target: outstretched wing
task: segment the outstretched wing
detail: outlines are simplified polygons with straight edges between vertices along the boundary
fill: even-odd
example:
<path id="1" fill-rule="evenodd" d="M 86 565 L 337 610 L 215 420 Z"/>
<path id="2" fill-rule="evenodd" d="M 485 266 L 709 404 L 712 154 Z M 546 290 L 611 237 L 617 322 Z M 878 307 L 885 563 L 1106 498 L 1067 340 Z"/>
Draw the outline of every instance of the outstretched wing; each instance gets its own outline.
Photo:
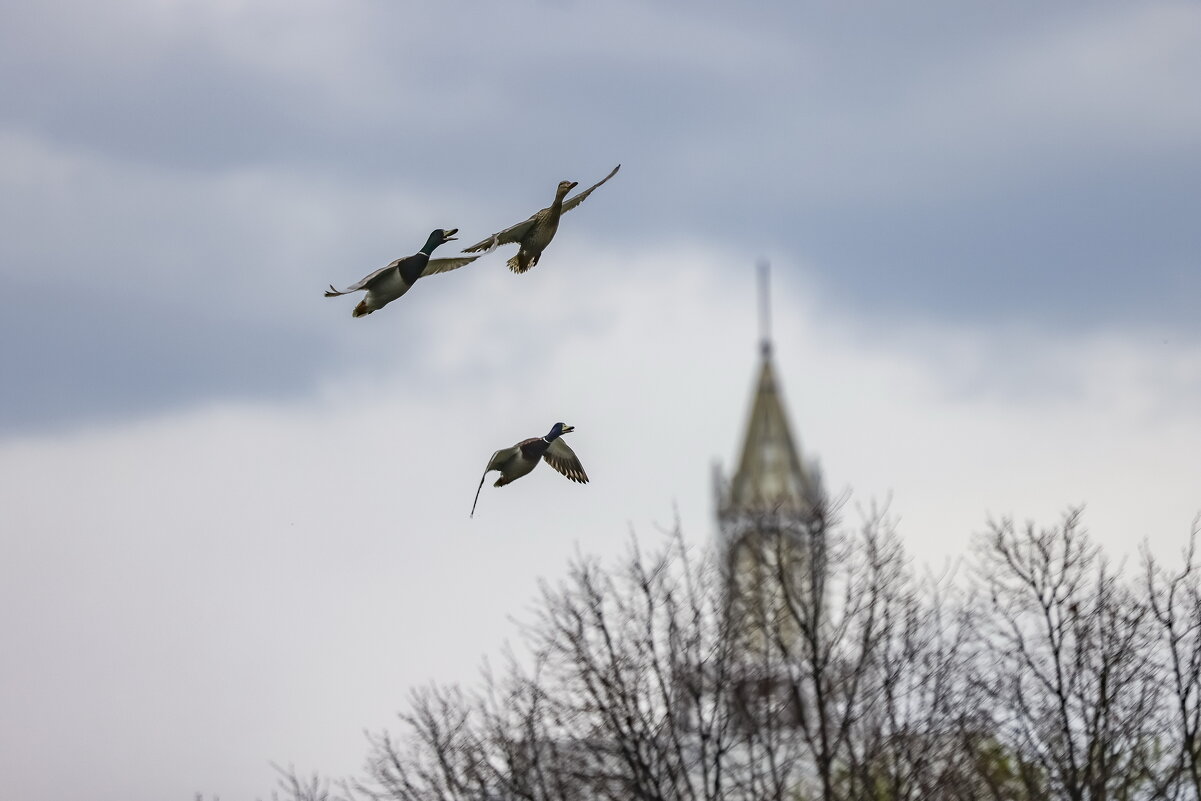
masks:
<path id="1" fill-rule="evenodd" d="M 532 226 L 539 215 L 544 213 L 547 209 L 543 209 L 526 220 L 501 231 L 461 251 L 468 252 L 490 251 L 501 245 L 520 242 Z"/>
<path id="2" fill-rule="evenodd" d="M 591 192 L 606 182 L 616 174 L 621 167 L 619 163 L 605 178 L 587 189 L 564 201 L 562 207 L 562 212 L 565 213 L 573 209 L 585 200 Z"/>
<path id="3" fill-rule="evenodd" d="M 331 284 L 328 290 L 325 291 L 324 296 L 329 297 L 334 297 L 361 290 L 365 288 L 369 285 L 382 274 L 390 270 L 396 269 L 403 259 L 397 259 L 385 266 L 373 272 L 358 282 L 342 290 L 338 290 Z"/>
<path id="4" fill-rule="evenodd" d="M 544 455 L 544 460 L 555 470 L 571 480 L 580 483 L 588 483 L 589 480 L 577 456 L 561 437 L 554 440 L 547 449 Z"/>
<path id="5" fill-rule="evenodd" d="M 433 274 L 446 272 L 466 265 L 480 257 L 476 254 L 475 256 L 451 258 L 430 259 L 420 276 L 428 276 Z"/>

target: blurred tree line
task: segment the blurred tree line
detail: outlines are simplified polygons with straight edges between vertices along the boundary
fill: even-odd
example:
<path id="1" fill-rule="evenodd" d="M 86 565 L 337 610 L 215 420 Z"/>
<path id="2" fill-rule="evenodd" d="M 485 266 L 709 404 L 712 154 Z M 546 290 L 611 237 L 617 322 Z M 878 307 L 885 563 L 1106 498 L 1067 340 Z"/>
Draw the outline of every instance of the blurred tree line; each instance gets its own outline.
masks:
<path id="1" fill-rule="evenodd" d="M 294 799 L 394 799 L 398 801 L 631 801 L 934 801 L 1067 799 L 1077 801 L 1201 799 L 1201 573 L 1196 558 L 1197 524 L 1178 563 L 1162 564 L 1144 548 L 1138 569 L 1125 571 L 1111 563 L 1082 527 L 1078 509 L 1048 529 L 1001 519 L 977 536 L 960 568 L 939 577 L 914 570 L 888 519 L 874 512 L 858 525 L 844 525 L 822 508 L 804 517 L 765 516 L 738 548 L 690 549 L 678 531 L 652 554 L 632 545 L 628 556 L 612 568 L 580 557 L 560 583 L 543 585 L 536 614 L 522 632 L 528 651 L 485 673 L 477 689 L 433 686 L 414 692 L 399 732 L 373 735 L 363 776 L 336 783 L 283 770 L 278 796 Z"/>

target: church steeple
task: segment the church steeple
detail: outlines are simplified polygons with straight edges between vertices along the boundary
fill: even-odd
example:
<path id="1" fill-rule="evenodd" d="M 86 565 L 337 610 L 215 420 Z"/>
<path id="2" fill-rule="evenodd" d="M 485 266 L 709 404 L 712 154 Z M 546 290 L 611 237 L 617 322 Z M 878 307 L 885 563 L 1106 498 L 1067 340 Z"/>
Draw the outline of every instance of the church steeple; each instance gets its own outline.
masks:
<path id="1" fill-rule="evenodd" d="M 767 266 L 760 265 L 760 363 L 737 468 L 731 479 L 725 481 L 719 468 L 714 469 L 717 511 L 730 612 L 736 634 L 752 652 L 766 644 L 768 631 L 777 639 L 797 636 L 795 628 L 779 622 L 787 619 L 787 605 L 779 576 L 800 571 L 812 574 L 823 569 L 824 495 L 818 466 L 805 460 L 791 430 L 775 368 L 769 322 Z"/>
<path id="2" fill-rule="evenodd" d="M 767 351 L 770 343 L 766 342 L 737 470 L 732 477 L 722 513 L 761 513 L 803 514 L 812 509 L 820 498 L 820 480 L 816 475 L 816 469 L 805 465 L 792 435 L 772 360 Z"/>
<path id="3" fill-rule="evenodd" d="M 765 514 L 804 515 L 815 509 L 822 496 L 820 477 L 816 465 L 806 465 L 793 437 L 773 363 L 768 297 L 768 269 L 765 263 L 760 265 L 760 365 L 737 469 L 727 486 L 718 480 L 718 517 L 724 528 L 738 518 L 761 517 Z"/>

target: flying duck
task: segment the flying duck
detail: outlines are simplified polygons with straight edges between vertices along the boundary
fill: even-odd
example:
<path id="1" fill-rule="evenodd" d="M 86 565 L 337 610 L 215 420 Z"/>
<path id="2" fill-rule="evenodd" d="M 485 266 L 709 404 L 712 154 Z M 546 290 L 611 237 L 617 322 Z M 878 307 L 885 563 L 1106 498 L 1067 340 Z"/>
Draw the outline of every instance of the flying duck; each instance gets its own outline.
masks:
<path id="1" fill-rule="evenodd" d="M 537 264 L 542 253 L 552 240 L 557 230 L 561 214 L 571 210 L 580 204 L 588 195 L 615 175 L 621 167 L 620 163 L 602 180 L 568 200 L 564 200 L 567 193 L 577 186 L 577 182 L 563 181 L 558 184 L 554 200 L 550 206 L 537 212 L 526 220 L 497 233 L 462 251 L 467 252 L 490 251 L 500 245 L 515 243 L 520 245 L 519 252 L 506 263 L 514 273 L 524 273 Z"/>
<path id="2" fill-rule="evenodd" d="M 546 436 L 524 440 L 511 447 L 496 451 L 491 457 L 482 476 L 471 512 L 472 517 L 487 473 L 495 469 L 502 474 L 493 486 L 500 487 L 510 483 L 532 471 L 542 458 L 557 471 L 569 479 L 579 483 L 587 483 L 589 479 L 575 453 L 560 437 L 564 434 L 572 432 L 575 428 L 557 421 Z"/>
<path id="3" fill-rule="evenodd" d="M 372 273 L 356 283 L 339 291 L 332 284 L 324 294 L 328 298 L 366 289 L 366 295 L 353 310 L 352 317 L 361 317 L 380 309 L 405 294 L 418 278 L 459 268 L 475 260 L 479 256 L 436 259 L 430 259 L 430 255 L 437 246 L 456 239 L 458 228 L 448 230 L 437 229 L 432 232 L 423 248 L 415 254 L 398 259 Z"/>

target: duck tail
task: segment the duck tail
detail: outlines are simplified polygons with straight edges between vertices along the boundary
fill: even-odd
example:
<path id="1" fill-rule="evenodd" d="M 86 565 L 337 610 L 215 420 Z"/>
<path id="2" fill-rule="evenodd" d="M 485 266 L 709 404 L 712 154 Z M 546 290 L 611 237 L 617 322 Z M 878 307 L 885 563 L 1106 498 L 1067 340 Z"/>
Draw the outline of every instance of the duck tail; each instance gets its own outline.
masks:
<path id="1" fill-rule="evenodd" d="M 521 252 L 508 260 L 507 265 L 512 272 L 519 274 L 526 272 L 533 266 L 534 261 L 530 260 L 523 262 L 521 258 Z"/>

